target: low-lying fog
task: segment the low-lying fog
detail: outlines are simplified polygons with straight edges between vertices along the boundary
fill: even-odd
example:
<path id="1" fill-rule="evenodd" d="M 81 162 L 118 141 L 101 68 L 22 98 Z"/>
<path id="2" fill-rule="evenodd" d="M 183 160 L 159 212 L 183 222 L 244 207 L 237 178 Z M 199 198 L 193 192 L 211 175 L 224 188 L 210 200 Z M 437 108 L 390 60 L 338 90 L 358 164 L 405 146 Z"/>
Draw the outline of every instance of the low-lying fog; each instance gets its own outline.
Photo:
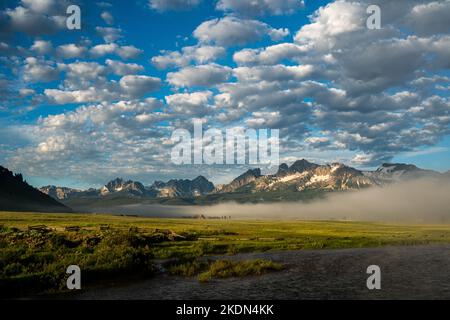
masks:
<path id="1" fill-rule="evenodd" d="M 102 212 L 159 217 L 181 217 L 192 216 L 201 214 L 212 217 L 223 216 L 230 216 L 234 219 L 317 219 L 360 220 L 399 222 L 409 222 L 450 223 L 450 180 L 416 180 L 389 185 L 382 188 L 378 187 L 362 190 L 337 193 L 332 193 L 326 198 L 307 203 L 297 202 L 284 203 L 250 204 L 224 203 L 210 206 L 173 206 L 151 205 L 130 205 L 100 210 Z"/>

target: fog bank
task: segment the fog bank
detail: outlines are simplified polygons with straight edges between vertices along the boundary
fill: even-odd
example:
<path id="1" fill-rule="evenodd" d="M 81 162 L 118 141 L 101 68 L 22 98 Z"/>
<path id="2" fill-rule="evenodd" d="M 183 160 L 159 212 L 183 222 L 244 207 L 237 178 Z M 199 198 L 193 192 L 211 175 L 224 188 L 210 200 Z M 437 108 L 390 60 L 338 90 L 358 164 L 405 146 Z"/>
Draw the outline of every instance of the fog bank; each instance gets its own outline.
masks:
<path id="1" fill-rule="evenodd" d="M 315 219 L 319 220 L 326 219 L 349 220 L 400 222 L 450 223 L 450 180 L 416 180 L 394 184 L 384 187 L 373 187 L 365 190 L 331 193 L 324 199 L 319 199 L 309 203 L 295 202 L 285 203 L 279 202 L 275 203 L 249 204 L 225 203 L 209 206 L 177 206 L 143 205 L 123 206 L 115 209 L 116 213 L 136 214 L 157 217 L 177 217 L 190 216 L 202 214 L 209 217 L 230 216 L 234 219 Z"/>

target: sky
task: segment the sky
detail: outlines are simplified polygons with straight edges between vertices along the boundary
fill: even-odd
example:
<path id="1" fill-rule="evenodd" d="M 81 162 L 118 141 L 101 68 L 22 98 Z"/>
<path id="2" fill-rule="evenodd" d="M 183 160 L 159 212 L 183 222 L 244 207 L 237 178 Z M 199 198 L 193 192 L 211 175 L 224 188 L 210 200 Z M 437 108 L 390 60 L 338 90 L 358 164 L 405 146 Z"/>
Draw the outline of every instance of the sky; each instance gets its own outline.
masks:
<path id="1" fill-rule="evenodd" d="M 0 3 L 0 164 L 23 175 L 34 186 L 55 185 L 83 188 L 100 186 L 117 176 L 147 183 L 174 178 L 193 178 L 201 174 L 216 183 L 226 183 L 249 167 L 240 165 L 175 165 L 170 158 L 173 131 L 180 128 L 191 130 L 193 118 L 203 119 L 205 128 L 280 129 L 280 161 L 289 163 L 302 158 L 319 163 L 341 162 L 362 169 L 373 169 L 385 162 L 404 162 L 439 171 L 450 170 L 450 1 L 402 0 L 353 0 L 349 1 L 289 0 L 154 0 L 123 1 L 7 0 Z M 81 30 L 67 29 L 67 6 L 77 4 L 81 11 Z M 371 14 L 366 11 L 370 5 L 378 5 L 381 10 L 381 29 L 369 29 L 366 23 Z M 263 168 L 267 173 L 275 168 Z"/>

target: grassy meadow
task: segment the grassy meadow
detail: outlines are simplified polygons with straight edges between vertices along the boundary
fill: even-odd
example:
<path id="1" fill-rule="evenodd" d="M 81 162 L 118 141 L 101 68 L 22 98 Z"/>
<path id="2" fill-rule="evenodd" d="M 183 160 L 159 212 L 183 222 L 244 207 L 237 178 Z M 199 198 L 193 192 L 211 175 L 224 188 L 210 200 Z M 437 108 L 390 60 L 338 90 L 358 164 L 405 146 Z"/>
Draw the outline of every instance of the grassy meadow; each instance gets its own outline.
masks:
<path id="1" fill-rule="evenodd" d="M 232 276 L 249 276 L 282 269 L 277 263 L 263 260 L 247 261 L 237 263 L 227 260 L 209 260 L 207 256 L 222 255 L 232 255 L 245 252 L 261 252 L 271 250 L 300 250 L 368 247 L 392 245 L 409 245 L 450 243 L 450 225 L 416 225 L 342 221 L 301 221 L 190 219 L 161 219 L 138 217 L 88 214 L 59 214 L 0 212 L 0 294 L 5 297 L 64 291 L 67 266 L 74 264 L 81 267 L 84 285 L 96 285 L 105 280 L 158 275 L 161 264 L 170 275 L 197 277 L 201 281 Z"/>

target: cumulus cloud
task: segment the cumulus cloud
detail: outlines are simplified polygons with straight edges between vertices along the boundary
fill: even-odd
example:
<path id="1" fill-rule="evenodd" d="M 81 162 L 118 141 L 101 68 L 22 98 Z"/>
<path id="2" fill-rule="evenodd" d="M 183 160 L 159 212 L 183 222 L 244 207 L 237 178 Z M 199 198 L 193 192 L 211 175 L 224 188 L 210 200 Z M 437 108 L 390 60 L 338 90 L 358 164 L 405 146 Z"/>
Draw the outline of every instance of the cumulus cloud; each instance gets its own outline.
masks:
<path id="1" fill-rule="evenodd" d="M 254 128 L 280 128 L 282 156 L 291 157 L 305 153 L 323 156 L 329 161 L 339 160 L 359 166 L 372 166 L 390 160 L 397 155 L 435 145 L 450 134 L 450 103 L 448 98 L 450 41 L 448 12 L 450 1 L 392 0 L 337 0 L 324 5 L 309 16 L 309 21 L 299 27 L 292 42 L 286 36 L 289 30 L 277 29 L 253 17 L 265 15 L 290 14 L 293 2 L 264 0 L 246 1 L 223 0 L 216 2 L 218 9 L 230 14 L 218 19 L 209 19 L 192 31 L 197 43 L 172 51 L 162 51 L 151 59 L 152 65 L 161 70 L 173 69 L 161 72 L 173 94 L 164 93 L 165 101 L 158 101 L 158 110 L 164 110 L 164 117 L 153 109 L 126 112 L 123 118 L 117 115 L 106 117 L 109 106 L 123 110 L 127 104 L 139 104 L 161 86 L 161 80 L 144 74 L 144 66 L 124 60 L 137 58 L 144 51 L 120 41 L 121 30 L 110 25 L 96 29 L 106 43 L 92 45 L 89 39 L 74 43 L 62 43 L 40 37 L 30 39 L 24 47 L 0 40 L 0 91 L 2 98 L 0 112 L 9 112 L 19 100 L 22 113 L 40 103 L 69 104 L 101 103 L 101 107 L 88 106 L 89 114 L 81 122 L 74 113 L 66 112 L 50 122 L 65 121 L 68 138 L 60 131 L 49 130 L 47 122 L 37 122 L 34 135 L 46 133 L 41 139 L 35 138 L 27 152 L 37 151 L 47 161 L 65 158 L 78 139 L 70 127 L 81 125 L 93 134 L 102 135 L 103 126 L 91 119 L 96 111 L 105 116 L 105 124 L 111 134 L 119 123 L 129 130 L 164 118 L 166 128 L 187 127 L 192 116 L 203 118 L 213 126 L 245 125 Z M 20 8 L 4 9 L 0 15 L 1 35 L 12 31 L 12 12 L 26 12 L 35 18 L 51 20 L 58 14 L 54 9 L 55 1 L 20 1 Z M 382 30 L 369 30 L 366 26 L 367 8 L 371 3 L 382 7 Z M 177 4 L 189 8 L 185 1 L 153 1 L 159 11 L 172 10 Z M 97 156 L 102 147 L 92 143 L 78 154 L 88 156 L 89 152 Z M 149 164 L 159 165 L 160 152 L 147 158 Z M 35 167 L 42 169 L 44 161 L 37 160 Z M 136 150 L 125 149 L 137 157 L 141 153 Z M 181 171 L 170 168 L 172 177 Z M 135 139 L 129 139 L 130 145 L 139 144 Z M 159 144 L 168 143 L 161 139 L 157 139 Z M 81 133 L 79 139 L 89 139 Z M 236 50 L 229 47 L 244 46 Z M 50 84 L 61 77 L 62 81 Z M 263 47 L 256 47 L 259 40 Z M 80 110 L 75 114 L 86 114 Z M 23 157 L 25 149 L 19 152 Z"/>
<path id="2" fill-rule="evenodd" d="M 405 19 L 408 26 L 412 27 L 417 34 L 423 36 L 429 36 L 444 33 L 448 34 L 448 30 L 450 29 L 450 22 L 448 18 L 450 14 L 450 5 L 448 0 L 443 1 L 432 1 L 428 3 L 419 3 L 414 5 L 414 6 L 407 15 Z"/>
<path id="3" fill-rule="evenodd" d="M 186 10 L 194 7 L 200 4 L 201 0 L 149 0 L 149 7 L 152 9 L 163 12 L 165 11 L 174 10 Z"/>
<path id="4" fill-rule="evenodd" d="M 138 57 L 142 54 L 143 50 L 137 48 L 131 45 L 126 45 L 128 46 L 122 46 L 118 47 L 117 51 L 117 55 L 126 60 L 129 59 L 133 59 Z"/>
<path id="5" fill-rule="evenodd" d="M 216 5 L 216 9 L 227 12 L 232 12 L 240 15 L 249 16 L 280 15 L 287 15 L 291 14 L 304 7 L 304 2 L 301 0 L 219 0 Z"/>
<path id="6" fill-rule="evenodd" d="M 24 74 L 24 80 L 32 82 L 48 82 L 56 80 L 59 76 L 60 72 L 53 62 L 49 61 L 41 60 L 33 57 L 29 57 L 25 59 Z"/>
<path id="7" fill-rule="evenodd" d="M 117 51 L 119 46 L 118 45 L 114 43 L 109 43 L 111 44 L 102 44 L 96 45 L 90 49 L 90 53 L 95 57 L 99 57 L 110 54 L 115 54 Z"/>
<path id="8" fill-rule="evenodd" d="M 234 54 L 234 59 L 239 65 L 253 67 L 253 69 L 239 69 L 244 71 L 239 80 L 242 84 L 221 86 L 223 94 L 229 94 L 228 103 L 233 106 L 243 106 L 247 109 L 266 106 L 258 94 L 262 90 L 272 90 L 271 97 L 288 96 L 287 91 L 294 92 L 311 101 L 312 118 L 308 120 L 319 128 L 328 131 L 326 138 L 333 142 L 327 146 L 333 148 L 338 147 L 360 153 L 353 159 L 356 164 L 374 164 L 391 159 L 396 153 L 434 144 L 448 133 L 447 98 L 432 99 L 432 94 L 424 82 L 445 85 L 446 81 L 443 77 L 432 77 L 438 68 L 449 68 L 448 60 L 444 59 L 444 52 L 449 53 L 448 34 L 440 34 L 446 27 L 447 21 L 437 14 L 433 31 L 427 34 L 419 28 L 432 30 L 427 25 L 429 18 L 427 12 L 435 11 L 438 6 L 444 13 L 450 1 L 424 4 L 419 1 L 378 2 L 362 1 L 335 1 L 317 10 L 311 17 L 311 22 L 301 27 L 296 35 L 294 44 L 280 46 L 271 52 L 270 48 L 240 50 Z M 269 66 L 284 60 L 313 66 L 314 70 L 306 78 L 324 79 L 325 83 L 311 82 L 302 84 L 284 83 L 286 72 L 281 69 L 266 77 L 254 66 Z M 370 30 L 365 27 L 367 15 L 365 10 L 369 4 L 379 4 L 383 9 L 383 30 Z M 258 85 L 262 88 L 244 86 L 252 78 L 259 80 L 272 81 L 273 85 Z M 288 128 L 289 135 L 298 128 Z M 432 110 L 418 117 L 423 110 Z M 424 8 L 419 15 L 417 8 Z M 405 26 L 412 32 L 404 32 Z M 410 16 L 414 14 L 414 25 Z M 434 78 L 432 82 L 425 79 Z"/>
<path id="9" fill-rule="evenodd" d="M 149 92 L 154 91 L 159 88 L 161 82 L 159 78 L 146 76 L 142 75 L 125 75 L 120 80 L 120 86 L 125 94 L 130 96 L 134 98 L 142 96 Z"/>
<path id="10" fill-rule="evenodd" d="M 314 71 L 314 67 L 310 65 L 286 66 L 284 65 L 276 65 L 272 66 L 244 67 L 236 68 L 233 70 L 234 74 L 239 81 L 244 82 L 278 81 L 299 80 L 307 78 L 311 76 Z"/>
<path id="11" fill-rule="evenodd" d="M 106 68 L 102 65 L 96 62 L 76 62 L 68 64 L 58 64 L 59 69 L 66 72 L 66 76 L 64 82 L 66 89 L 74 89 L 85 88 L 93 86 L 98 86 L 100 80 L 104 80 L 106 75 Z"/>
<path id="12" fill-rule="evenodd" d="M 66 76 L 62 88 L 54 89 L 45 89 L 44 93 L 50 102 L 56 104 L 82 103 L 95 102 L 106 102 L 131 99 L 137 99 L 141 98 L 148 93 L 158 89 L 161 82 L 159 78 L 143 75 L 134 75 L 133 73 L 144 70 L 142 66 L 135 64 L 126 64 L 122 62 L 108 59 L 105 66 L 94 62 L 76 62 L 69 64 L 59 64 L 59 69 L 65 72 Z M 106 77 L 110 72 L 122 76 L 119 81 L 110 80 Z"/>
<path id="13" fill-rule="evenodd" d="M 147 174 L 156 176 L 162 166 L 155 167 L 159 162 L 163 166 L 169 162 L 163 149 L 168 147 L 163 144 L 165 134 L 169 135 L 168 129 L 157 124 L 169 117 L 163 112 L 155 112 L 155 109 L 161 108 L 161 102 L 155 99 L 150 98 L 139 102 L 135 101 L 123 101 L 111 104 L 99 104 L 84 106 L 63 114 L 52 115 L 41 118 L 35 125 L 22 127 L 21 131 L 31 143 L 18 149 L 11 161 L 11 167 L 28 168 L 23 171 L 30 175 L 40 175 L 58 178 L 61 172 L 65 171 L 65 176 L 97 184 L 112 178 L 112 175 L 143 175 Z M 48 167 L 49 162 L 54 164 Z"/>
<path id="14" fill-rule="evenodd" d="M 90 87 L 90 88 L 82 90 L 67 91 L 56 89 L 45 89 L 44 93 L 50 101 L 56 104 L 62 104 L 81 103 L 101 101 L 106 101 L 112 98 L 112 96 L 108 91 L 106 99 L 104 94 L 94 87 Z"/>
<path id="15" fill-rule="evenodd" d="M 329 138 L 327 137 L 309 137 L 305 139 L 305 143 L 311 148 L 318 148 L 318 149 L 329 146 L 331 142 Z"/>
<path id="16" fill-rule="evenodd" d="M 90 49 L 90 53 L 92 56 L 97 58 L 102 56 L 109 55 L 115 55 L 119 56 L 123 59 L 132 59 L 136 58 L 141 55 L 143 51 L 133 46 L 120 46 L 114 43 L 109 43 L 107 44 L 102 44 L 96 45 Z"/>
<path id="17" fill-rule="evenodd" d="M 127 75 L 135 74 L 140 72 L 144 70 L 144 67 L 140 65 L 133 63 L 124 63 L 120 61 L 115 60 L 107 59 L 106 64 L 111 70 L 114 74 L 122 76 Z"/>
<path id="18" fill-rule="evenodd" d="M 82 57 L 86 54 L 87 50 L 87 48 L 83 46 L 71 43 L 72 44 L 67 44 L 58 46 L 57 48 L 57 52 L 58 56 L 63 57 L 61 58 L 68 59 Z"/>
<path id="19" fill-rule="evenodd" d="M 36 52 L 41 55 L 43 55 L 50 54 L 53 50 L 53 46 L 51 42 L 49 41 L 39 40 L 35 40 L 33 44 L 30 48 L 31 50 Z"/>
<path id="20" fill-rule="evenodd" d="M 242 45 L 260 40 L 264 37 L 269 36 L 273 41 L 278 41 L 289 35 L 289 29 L 275 29 L 264 23 L 256 20 L 241 19 L 236 17 L 227 16 L 223 18 L 208 20 L 199 25 L 194 31 L 193 36 L 203 43 L 214 43 L 221 46 L 227 46 Z"/>
<path id="21" fill-rule="evenodd" d="M 168 73 L 167 76 L 167 81 L 172 85 L 178 87 L 212 86 L 222 83 L 226 82 L 230 78 L 231 72 L 231 68 L 215 64 L 210 64 L 206 65 L 203 65 L 191 67 L 187 67 L 180 70 L 180 71 Z"/>
<path id="22" fill-rule="evenodd" d="M 272 65 L 283 61 L 284 60 L 295 60 L 296 57 L 300 57 L 304 50 L 299 46 L 295 44 L 291 43 L 283 43 L 274 45 L 261 49 L 245 49 L 235 52 L 233 56 L 233 60 L 239 65 Z"/>
<path id="23" fill-rule="evenodd" d="M 183 93 L 166 96 L 165 99 L 167 103 L 175 113 L 180 114 L 184 114 L 199 117 L 203 117 L 207 113 L 210 106 L 210 102 L 213 95 L 212 91 L 200 91 L 202 92 Z"/>
<path id="24" fill-rule="evenodd" d="M 161 51 L 162 54 L 154 57 L 151 60 L 152 64 L 159 69 L 166 69 L 172 67 L 183 67 L 188 65 L 194 62 L 200 64 L 204 64 L 209 62 L 213 62 L 219 58 L 225 55 L 226 51 L 224 47 L 203 45 L 201 46 L 190 46 L 182 48 L 181 52 L 177 51 Z"/>
<path id="25" fill-rule="evenodd" d="M 363 30 L 365 27 L 365 10 L 366 8 L 362 3 L 358 2 L 336 1 L 320 8 L 313 14 L 311 23 L 303 26 L 297 33 L 294 38 L 297 43 L 311 46 L 320 49 L 329 49 L 337 43 L 337 36 Z"/>
<path id="26" fill-rule="evenodd" d="M 110 43 L 114 42 L 122 37 L 122 30 L 118 28 L 108 27 L 96 27 L 96 30 L 99 35 L 103 38 L 105 42 Z"/>
<path id="27" fill-rule="evenodd" d="M 0 24 L 3 30 L 0 33 L 11 34 L 9 33 L 19 32 L 27 34 L 31 36 L 36 36 L 50 34 L 61 30 L 66 27 L 66 21 L 65 10 L 68 6 L 68 2 L 64 0 L 62 1 L 49 0 L 45 1 L 40 1 L 22 0 L 20 5 L 12 9 L 8 8 L 1 12 L 0 13 Z"/>

